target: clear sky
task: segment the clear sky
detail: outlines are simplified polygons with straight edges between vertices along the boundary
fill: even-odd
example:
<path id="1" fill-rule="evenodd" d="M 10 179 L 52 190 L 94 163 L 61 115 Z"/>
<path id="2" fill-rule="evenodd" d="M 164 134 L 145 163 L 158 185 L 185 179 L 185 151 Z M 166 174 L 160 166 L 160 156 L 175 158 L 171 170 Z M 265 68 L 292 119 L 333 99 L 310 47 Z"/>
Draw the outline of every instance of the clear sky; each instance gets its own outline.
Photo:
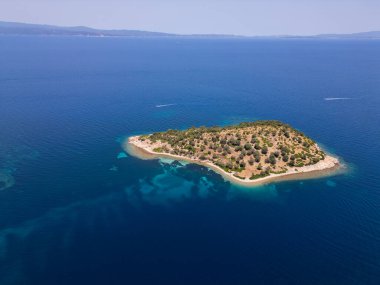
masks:
<path id="1" fill-rule="evenodd" d="M 207 33 L 257 35 L 275 35 L 282 34 L 305 35 L 324 33 L 348 33 L 375 30 L 380 30 L 380 0 L 0 0 L 0 21 L 11 21 L 69 26 L 83 25 L 97 28 L 134 29 L 188 34 L 195 33 Z"/>

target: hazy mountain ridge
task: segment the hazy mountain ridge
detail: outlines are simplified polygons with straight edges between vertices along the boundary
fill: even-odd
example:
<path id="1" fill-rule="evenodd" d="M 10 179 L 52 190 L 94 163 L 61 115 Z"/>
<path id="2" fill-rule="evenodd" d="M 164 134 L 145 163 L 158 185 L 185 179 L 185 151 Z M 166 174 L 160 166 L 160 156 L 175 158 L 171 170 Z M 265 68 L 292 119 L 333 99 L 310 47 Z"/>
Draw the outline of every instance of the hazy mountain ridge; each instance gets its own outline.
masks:
<path id="1" fill-rule="evenodd" d="M 293 39 L 291 38 L 300 39 L 380 39 L 380 31 L 373 31 L 348 34 L 324 34 L 309 36 L 286 35 L 270 36 L 251 36 L 253 37 L 246 36 L 225 34 L 199 34 L 185 35 L 157 32 L 134 30 L 108 30 L 96 29 L 83 26 L 65 27 L 50 25 L 29 24 L 12 22 L 4 22 L 0 21 L 0 35 L 30 35 L 63 36 L 89 36 L 100 37 L 104 36 L 115 37 L 186 37 L 209 38 L 278 38 Z"/>
<path id="2" fill-rule="evenodd" d="M 7 22 L 0 22 L 0 35 L 50 35 L 77 36 L 120 36 L 143 37 L 154 37 L 171 36 L 175 36 L 174 34 L 170 34 L 157 32 L 150 32 L 135 30 L 105 30 L 95 29 L 87 27 L 82 26 L 70 27 L 64 27 L 49 25 L 30 24 Z"/>
<path id="3" fill-rule="evenodd" d="M 348 34 L 324 34 L 318 35 L 315 37 L 322 38 L 331 38 L 354 39 L 380 39 L 380 31 L 367 31 L 369 32 L 364 32 Z"/>

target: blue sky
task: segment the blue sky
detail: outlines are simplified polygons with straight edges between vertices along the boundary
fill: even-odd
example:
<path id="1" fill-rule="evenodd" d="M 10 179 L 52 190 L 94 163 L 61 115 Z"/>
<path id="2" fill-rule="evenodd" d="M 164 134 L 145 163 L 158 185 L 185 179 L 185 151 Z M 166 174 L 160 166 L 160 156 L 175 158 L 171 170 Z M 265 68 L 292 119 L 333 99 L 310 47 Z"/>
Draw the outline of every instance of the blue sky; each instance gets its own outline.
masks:
<path id="1" fill-rule="evenodd" d="M 107 29 L 116 28 L 147 30 L 187 34 L 198 33 L 239 34 L 246 35 L 268 35 L 289 34 L 304 35 L 324 33 L 346 33 L 375 30 L 380 30 L 380 0 L 0 0 L 0 20 L 45 24 L 51 24 L 68 26 L 81 25 Z"/>

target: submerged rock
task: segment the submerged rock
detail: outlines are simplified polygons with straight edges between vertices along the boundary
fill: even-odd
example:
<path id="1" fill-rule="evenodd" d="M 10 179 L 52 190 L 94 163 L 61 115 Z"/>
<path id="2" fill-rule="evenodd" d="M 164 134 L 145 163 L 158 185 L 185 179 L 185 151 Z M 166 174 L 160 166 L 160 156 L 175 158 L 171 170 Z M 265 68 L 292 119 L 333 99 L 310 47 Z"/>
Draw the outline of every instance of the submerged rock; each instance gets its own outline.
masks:
<path id="1" fill-rule="evenodd" d="M 0 170 L 0 191 L 3 190 L 4 190 L 13 186 L 15 182 L 14 177 L 5 170 Z"/>
<path id="2" fill-rule="evenodd" d="M 117 159 L 127 158 L 129 156 L 124 152 L 120 152 L 117 157 Z"/>

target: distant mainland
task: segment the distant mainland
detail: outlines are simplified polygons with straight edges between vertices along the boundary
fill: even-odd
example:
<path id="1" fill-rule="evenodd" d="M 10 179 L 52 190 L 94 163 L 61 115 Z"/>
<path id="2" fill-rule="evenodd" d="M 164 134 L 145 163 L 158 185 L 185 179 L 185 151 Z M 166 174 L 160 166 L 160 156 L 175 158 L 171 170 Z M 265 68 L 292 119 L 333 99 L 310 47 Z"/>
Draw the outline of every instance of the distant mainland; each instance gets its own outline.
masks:
<path id="1" fill-rule="evenodd" d="M 247 186 L 261 184 L 272 181 L 312 178 L 330 175 L 341 169 L 341 164 L 337 158 L 327 154 L 310 138 L 303 133 L 279 121 L 255 121 L 232 126 L 220 127 L 195 127 L 185 130 L 171 130 L 145 135 L 134 136 L 127 139 L 123 147 L 132 155 L 142 159 L 152 159 L 161 157 L 201 164 L 213 170 L 232 182 Z"/>
<path id="2" fill-rule="evenodd" d="M 99 37 L 128 37 L 161 38 L 181 38 L 224 38 L 271 39 L 380 39 L 380 31 L 375 31 L 347 34 L 324 34 L 307 36 L 287 35 L 252 36 L 246 36 L 226 34 L 188 34 L 188 35 L 146 31 L 134 30 L 114 30 L 96 29 L 83 26 L 67 27 L 48 25 L 32 24 L 0 21 L 0 35 L 29 35 L 52 36 L 76 36 Z"/>

